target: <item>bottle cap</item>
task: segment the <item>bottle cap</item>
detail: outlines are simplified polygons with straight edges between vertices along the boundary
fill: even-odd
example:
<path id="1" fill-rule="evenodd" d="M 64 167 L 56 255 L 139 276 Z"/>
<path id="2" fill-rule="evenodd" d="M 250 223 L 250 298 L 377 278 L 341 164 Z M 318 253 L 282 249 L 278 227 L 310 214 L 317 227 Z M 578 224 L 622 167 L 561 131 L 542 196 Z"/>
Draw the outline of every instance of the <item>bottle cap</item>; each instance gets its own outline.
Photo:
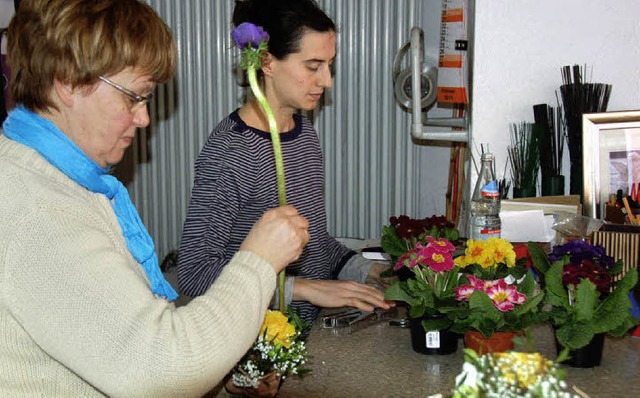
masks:
<path id="1" fill-rule="evenodd" d="M 482 161 L 491 160 L 495 159 L 494 158 L 494 155 L 492 153 L 486 152 L 484 153 L 482 153 L 481 158 Z"/>
<path id="2" fill-rule="evenodd" d="M 497 182 L 494 180 L 489 182 L 489 183 L 482 187 L 481 191 L 481 195 L 484 197 L 490 197 L 488 198 L 498 197 L 499 195 L 499 190 Z"/>

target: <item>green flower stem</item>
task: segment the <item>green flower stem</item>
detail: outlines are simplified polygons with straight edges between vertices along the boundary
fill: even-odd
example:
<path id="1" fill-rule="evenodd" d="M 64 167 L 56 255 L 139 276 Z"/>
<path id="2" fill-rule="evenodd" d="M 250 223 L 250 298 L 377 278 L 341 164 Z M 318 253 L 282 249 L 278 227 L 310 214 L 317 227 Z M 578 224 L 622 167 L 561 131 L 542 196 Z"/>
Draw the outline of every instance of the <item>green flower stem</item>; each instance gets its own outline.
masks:
<path id="1" fill-rule="evenodd" d="M 265 97 L 261 91 L 257 79 L 256 67 L 250 65 L 247 70 L 247 74 L 252 92 L 262 107 L 267 117 L 275 158 L 278 192 L 278 200 L 280 207 L 287 204 L 283 161 L 279 134 L 276 122 L 275 117 Z M 285 272 L 284 270 L 279 273 L 278 283 L 279 291 L 279 308 L 280 312 L 284 313 L 285 309 L 284 303 L 285 299 L 284 289 L 285 283 Z"/>

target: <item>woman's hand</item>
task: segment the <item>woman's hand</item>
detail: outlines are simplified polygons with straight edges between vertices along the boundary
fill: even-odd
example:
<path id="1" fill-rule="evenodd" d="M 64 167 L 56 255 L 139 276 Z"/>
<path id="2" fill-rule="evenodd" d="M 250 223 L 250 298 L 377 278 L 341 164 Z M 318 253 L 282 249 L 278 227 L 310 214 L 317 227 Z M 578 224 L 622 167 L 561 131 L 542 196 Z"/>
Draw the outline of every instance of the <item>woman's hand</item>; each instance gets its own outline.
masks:
<path id="1" fill-rule="evenodd" d="M 284 206 L 267 211 L 254 225 L 247 237 L 241 245 L 239 249 L 253 252 L 271 264 L 277 274 L 290 263 L 298 259 L 309 239 L 308 228 L 308 221 L 298 213 L 296 209 L 291 206 Z"/>
<path id="2" fill-rule="evenodd" d="M 388 301 L 384 299 L 384 293 L 380 290 L 367 284 L 362 284 L 354 281 L 340 280 L 315 280 L 296 278 L 294 284 L 293 300 L 302 300 L 307 301 L 317 306 L 326 308 L 353 307 L 363 311 L 372 311 L 376 308 L 388 309 L 396 305 L 393 301 Z"/>

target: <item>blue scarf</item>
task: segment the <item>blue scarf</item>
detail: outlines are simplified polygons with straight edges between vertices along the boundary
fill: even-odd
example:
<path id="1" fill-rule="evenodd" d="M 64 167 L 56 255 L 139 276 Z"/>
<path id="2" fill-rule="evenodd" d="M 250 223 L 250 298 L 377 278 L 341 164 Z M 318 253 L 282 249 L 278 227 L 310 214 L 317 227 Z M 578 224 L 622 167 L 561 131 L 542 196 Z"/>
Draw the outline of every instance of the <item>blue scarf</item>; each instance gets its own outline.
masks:
<path id="1" fill-rule="evenodd" d="M 142 222 L 130 198 L 127 190 L 122 183 L 113 176 L 108 174 L 109 167 L 102 168 L 91 159 L 50 121 L 19 105 L 10 112 L 3 125 L 5 136 L 35 150 L 63 173 L 76 182 L 92 192 L 105 195 L 110 201 L 122 230 L 129 250 L 132 255 L 142 266 L 150 282 L 153 293 L 174 301 L 178 295 L 172 287 L 166 280 L 160 270 L 153 242 Z"/>

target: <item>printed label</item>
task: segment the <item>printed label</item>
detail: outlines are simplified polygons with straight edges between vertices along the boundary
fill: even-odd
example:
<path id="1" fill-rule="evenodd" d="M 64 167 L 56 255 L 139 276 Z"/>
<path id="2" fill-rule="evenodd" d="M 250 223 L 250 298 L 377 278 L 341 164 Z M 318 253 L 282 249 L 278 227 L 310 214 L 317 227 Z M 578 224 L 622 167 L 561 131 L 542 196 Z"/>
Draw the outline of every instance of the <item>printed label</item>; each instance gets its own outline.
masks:
<path id="1" fill-rule="evenodd" d="M 472 226 L 470 231 L 471 233 L 471 238 L 474 240 L 486 240 L 493 237 L 497 238 L 501 238 L 501 229 L 490 229 L 482 227 L 477 226 L 476 228 Z"/>
<path id="2" fill-rule="evenodd" d="M 429 348 L 440 348 L 440 336 L 439 331 L 430 331 L 426 333 L 426 347 Z"/>
<path id="3" fill-rule="evenodd" d="M 467 0 L 442 0 L 440 34 L 438 80 L 437 101 L 441 103 L 464 104 L 468 103 L 467 89 L 468 85 L 468 60 L 467 55 L 468 41 L 468 25 L 465 19 L 468 7 Z"/>
<path id="4" fill-rule="evenodd" d="M 439 102 L 458 103 L 467 103 L 467 98 L 466 89 L 463 87 L 438 87 L 437 92 Z"/>

